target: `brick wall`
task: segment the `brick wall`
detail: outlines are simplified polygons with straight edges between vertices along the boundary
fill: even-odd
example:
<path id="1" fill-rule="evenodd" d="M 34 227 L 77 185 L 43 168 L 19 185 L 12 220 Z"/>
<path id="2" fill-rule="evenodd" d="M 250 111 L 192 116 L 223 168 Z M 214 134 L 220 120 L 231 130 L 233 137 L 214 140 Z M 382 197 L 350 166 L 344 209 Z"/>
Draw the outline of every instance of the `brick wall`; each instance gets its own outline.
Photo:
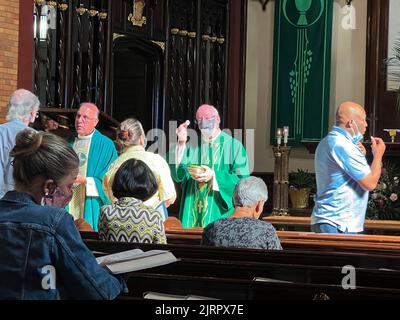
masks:
<path id="1" fill-rule="evenodd" d="M 17 87 L 18 58 L 19 18 L 19 1 L 0 0 L 0 123 L 6 122 L 5 121 L 6 110 L 9 96 Z"/>

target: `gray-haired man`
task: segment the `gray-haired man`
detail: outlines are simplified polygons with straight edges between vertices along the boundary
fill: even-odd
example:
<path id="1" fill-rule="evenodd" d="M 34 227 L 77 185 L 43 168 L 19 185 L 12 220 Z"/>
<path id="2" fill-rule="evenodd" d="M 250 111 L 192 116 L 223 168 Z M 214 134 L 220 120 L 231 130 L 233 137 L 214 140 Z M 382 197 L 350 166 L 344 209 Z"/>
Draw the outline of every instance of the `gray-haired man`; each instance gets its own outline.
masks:
<path id="1" fill-rule="evenodd" d="M 17 89 L 10 97 L 8 105 L 8 112 L 6 117 L 7 123 L 0 125 L 0 198 L 2 198 L 6 192 L 14 189 L 13 169 L 11 163 L 12 160 L 9 154 L 15 143 L 15 138 L 17 133 L 27 128 L 29 124 L 34 122 L 40 105 L 39 99 L 30 91 L 23 89 Z"/>

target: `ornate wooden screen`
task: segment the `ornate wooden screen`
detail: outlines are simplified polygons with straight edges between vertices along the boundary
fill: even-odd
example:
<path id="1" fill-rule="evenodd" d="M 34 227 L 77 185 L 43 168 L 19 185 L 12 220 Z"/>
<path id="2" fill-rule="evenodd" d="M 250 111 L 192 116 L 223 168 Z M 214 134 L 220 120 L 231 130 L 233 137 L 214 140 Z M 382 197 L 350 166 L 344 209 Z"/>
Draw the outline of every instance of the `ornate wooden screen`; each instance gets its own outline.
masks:
<path id="1" fill-rule="evenodd" d="M 193 120 L 196 108 L 203 103 L 213 104 L 221 113 L 223 126 L 228 125 L 238 127 L 242 121 L 243 107 L 243 77 L 238 74 L 244 72 L 243 59 L 234 54 L 239 52 L 244 53 L 245 37 L 242 33 L 237 35 L 229 35 L 229 28 L 234 26 L 229 23 L 233 15 L 235 20 L 240 22 L 240 30 L 245 30 L 245 15 L 246 0 L 236 1 L 234 5 L 227 0 L 63 0 L 53 1 L 35 0 L 35 25 L 33 71 L 34 92 L 39 96 L 43 106 L 62 108 L 77 108 L 82 101 L 95 102 L 101 110 L 113 116 L 113 81 L 115 77 L 113 63 L 115 39 L 121 36 L 133 37 L 140 40 L 159 45 L 164 55 L 161 62 L 160 90 L 152 105 L 153 117 L 152 125 L 163 128 L 168 120 Z M 227 113 L 229 102 L 232 115 Z M 232 76 L 227 78 L 228 66 Z M 232 93 L 228 95 L 228 87 Z"/>
<path id="2" fill-rule="evenodd" d="M 109 5 L 108 1 L 102 0 L 43 1 L 36 0 L 35 5 L 34 66 L 34 91 L 40 98 L 43 105 L 51 107 L 75 108 L 83 101 L 95 102 L 103 111 L 104 98 L 105 68 L 107 42 L 107 29 L 109 17 L 107 13 Z"/>
<path id="3" fill-rule="evenodd" d="M 209 103 L 215 106 L 222 115 L 226 115 L 226 96 L 227 46 L 227 19 L 228 6 L 227 1 L 223 0 L 192 0 L 188 1 L 172 0 L 170 7 L 171 16 L 169 45 L 170 49 L 170 76 L 169 87 L 170 97 L 169 101 L 170 107 L 169 119 L 183 121 L 187 119 L 193 120 L 195 110 L 200 104 Z"/>

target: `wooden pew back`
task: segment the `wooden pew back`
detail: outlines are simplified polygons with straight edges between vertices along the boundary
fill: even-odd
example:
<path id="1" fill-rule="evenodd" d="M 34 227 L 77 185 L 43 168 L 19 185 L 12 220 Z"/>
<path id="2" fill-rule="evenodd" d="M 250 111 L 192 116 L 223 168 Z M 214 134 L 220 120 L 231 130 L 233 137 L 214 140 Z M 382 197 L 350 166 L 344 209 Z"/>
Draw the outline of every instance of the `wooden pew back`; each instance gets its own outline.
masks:
<path id="1" fill-rule="evenodd" d="M 197 246 L 140 244 L 128 243 L 105 242 L 96 240 L 85 240 L 88 247 L 93 250 L 109 253 L 139 248 L 145 251 L 155 249 L 171 250 L 181 261 L 172 264 L 130 273 L 128 284 L 133 292 L 127 297 L 140 298 L 145 291 L 156 291 L 175 294 L 191 294 L 204 295 L 222 299 L 264 299 L 268 297 L 276 297 L 296 299 L 310 299 L 317 294 L 322 292 L 334 299 L 367 298 L 380 297 L 393 298 L 400 293 L 400 266 L 396 265 L 398 270 L 379 270 L 376 265 L 382 266 L 392 257 L 383 257 L 327 253 L 278 251 L 219 248 Z M 343 266 L 350 263 L 357 267 L 357 290 L 350 292 L 342 289 L 341 281 L 344 276 L 341 271 Z M 292 283 L 261 283 L 251 280 L 255 277 L 264 277 L 294 282 Z M 284 291 L 290 290 L 285 296 Z"/>

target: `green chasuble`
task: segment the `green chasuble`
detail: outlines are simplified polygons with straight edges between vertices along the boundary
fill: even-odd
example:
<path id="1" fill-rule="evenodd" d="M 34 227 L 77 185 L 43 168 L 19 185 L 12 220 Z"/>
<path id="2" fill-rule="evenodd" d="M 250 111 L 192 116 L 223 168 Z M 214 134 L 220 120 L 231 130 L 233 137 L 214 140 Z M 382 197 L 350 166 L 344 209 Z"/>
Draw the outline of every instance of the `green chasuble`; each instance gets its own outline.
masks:
<path id="1" fill-rule="evenodd" d="M 210 142 L 206 142 L 202 138 L 196 147 L 187 145 L 183 157 L 180 163 L 176 166 L 176 146 L 173 147 L 169 156 L 172 177 L 176 182 L 181 183 L 182 189 L 182 196 L 180 208 L 180 217 L 183 227 L 204 227 L 216 220 L 230 215 L 234 211 L 232 200 L 233 192 L 236 185 L 240 179 L 249 176 L 249 170 L 246 152 L 243 146 L 240 142 L 222 131 L 217 137 Z M 212 180 L 207 183 L 200 183 L 192 179 L 187 169 L 187 165 L 205 165 L 211 168 L 215 173 L 216 185 Z"/>
<path id="2" fill-rule="evenodd" d="M 84 204 L 84 219 L 90 224 L 94 231 L 98 231 L 98 220 L 101 206 L 108 204 L 110 203 L 102 188 L 102 181 L 110 165 L 117 157 L 117 153 L 113 141 L 95 129 L 90 146 L 89 153 L 87 156 L 83 155 L 79 155 L 81 161 L 87 161 L 86 177 L 93 177 L 99 196 L 95 197 L 86 196 Z M 73 146 L 76 136 L 73 136 L 68 142 Z M 68 212 L 68 205 L 66 209 Z"/>

